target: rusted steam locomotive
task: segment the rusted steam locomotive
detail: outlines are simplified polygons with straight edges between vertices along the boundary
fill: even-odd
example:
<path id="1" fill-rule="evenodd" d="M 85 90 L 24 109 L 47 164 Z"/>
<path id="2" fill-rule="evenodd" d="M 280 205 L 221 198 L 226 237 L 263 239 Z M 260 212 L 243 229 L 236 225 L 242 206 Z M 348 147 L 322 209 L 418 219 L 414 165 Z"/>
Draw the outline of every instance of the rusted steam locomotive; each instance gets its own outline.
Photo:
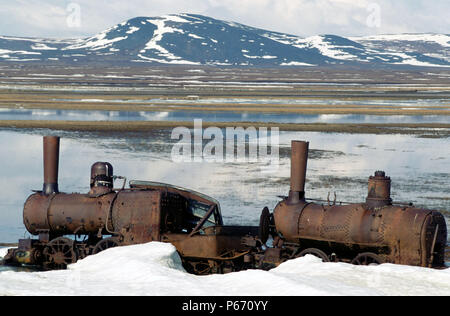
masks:
<path id="1" fill-rule="evenodd" d="M 214 199 L 196 192 L 160 183 L 136 181 L 130 181 L 130 188 L 125 189 L 126 179 L 113 176 L 113 166 L 106 162 L 97 162 L 91 168 L 90 191 L 86 194 L 67 194 L 58 192 L 59 137 L 44 137 L 44 183 L 42 191 L 37 191 L 28 198 L 24 205 L 23 218 L 25 226 L 29 233 L 38 237 L 38 239 L 20 239 L 18 248 L 9 250 L 3 263 L 13 265 L 22 264 L 39 266 L 45 269 L 61 269 L 89 255 L 95 254 L 111 247 L 157 241 L 169 242 L 175 245 L 187 271 L 198 274 L 219 273 L 243 269 L 243 258 L 249 251 L 241 242 L 241 238 L 246 235 L 255 235 L 258 227 L 234 226 L 224 226 L 219 203 Z M 124 185 L 118 189 L 113 189 L 114 179 L 124 179 Z"/>
<path id="2" fill-rule="evenodd" d="M 91 168 L 90 191 L 86 194 L 67 194 L 58 192 L 59 137 L 44 137 L 44 188 L 29 197 L 24 206 L 24 224 L 28 231 L 39 239 L 21 239 L 17 249 L 10 249 L 4 260 L 5 264 L 22 264 L 35 265 L 50 269 L 65 268 L 68 264 L 111 247 L 156 241 L 169 242 L 176 247 L 187 271 L 197 274 L 223 273 L 245 269 L 270 269 L 287 260 L 310 254 L 317 256 L 324 261 L 340 261 L 362 264 L 394 263 L 430 267 L 444 267 L 444 255 L 447 237 L 445 218 L 439 212 L 416 208 L 411 205 L 393 205 L 390 195 L 390 180 L 381 170 L 369 179 L 369 192 L 365 203 L 344 205 L 338 205 L 334 202 L 314 203 L 305 196 L 305 183 L 309 142 L 292 141 L 291 174 L 291 186 L 289 195 L 280 200 L 272 215 L 266 206 L 262 212 L 259 226 L 224 226 L 219 203 L 214 199 L 199 193 L 166 184 L 141 181 L 130 181 L 129 188 L 125 189 L 126 179 L 114 176 L 112 164 L 97 161 Z M 124 180 L 122 188 L 117 189 L 112 188 L 116 178 Z M 265 245 L 272 236 L 270 247 Z"/>
<path id="3" fill-rule="evenodd" d="M 289 195 L 283 198 L 275 208 L 272 215 L 266 208 L 261 216 L 260 238 L 264 243 L 271 233 L 274 237 L 274 247 L 266 250 L 262 261 L 269 267 L 289 259 L 312 254 L 326 261 L 342 261 L 360 265 L 390 263 L 430 267 L 444 267 L 445 251 L 447 240 L 447 228 L 444 216 L 436 211 L 416 208 L 411 204 L 394 205 L 390 196 L 391 181 L 383 171 L 378 171 L 368 180 L 368 194 L 365 203 L 344 205 L 336 205 L 336 201 L 317 204 L 306 198 L 304 191 L 309 142 L 293 141 L 291 156 L 291 185 Z"/>

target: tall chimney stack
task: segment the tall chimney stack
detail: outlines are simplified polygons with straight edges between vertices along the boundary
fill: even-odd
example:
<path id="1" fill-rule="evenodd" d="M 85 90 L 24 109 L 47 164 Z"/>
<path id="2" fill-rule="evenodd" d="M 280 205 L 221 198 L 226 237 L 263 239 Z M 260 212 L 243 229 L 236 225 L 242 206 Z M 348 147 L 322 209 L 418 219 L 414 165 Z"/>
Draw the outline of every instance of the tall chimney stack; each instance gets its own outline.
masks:
<path id="1" fill-rule="evenodd" d="M 59 193 L 58 188 L 58 178 L 59 158 L 60 142 L 60 138 L 55 136 L 45 136 L 43 140 L 43 150 L 44 172 L 44 177 L 43 194 L 48 195 Z"/>
<path id="2" fill-rule="evenodd" d="M 307 166 L 308 154 L 309 146 L 309 142 L 301 141 L 292 141 L 291 146 L 291 183 L 289 195 L 289 203 L 297 203 L 305 200 L 305 186 Z"/>

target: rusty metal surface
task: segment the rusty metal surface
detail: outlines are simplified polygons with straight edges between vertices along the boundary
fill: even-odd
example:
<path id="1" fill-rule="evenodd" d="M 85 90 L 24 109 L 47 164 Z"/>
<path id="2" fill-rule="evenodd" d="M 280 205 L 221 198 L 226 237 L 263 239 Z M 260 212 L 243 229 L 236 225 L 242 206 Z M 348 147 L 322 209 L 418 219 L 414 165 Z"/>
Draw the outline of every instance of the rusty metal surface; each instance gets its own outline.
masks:
<path id="1" fill-rule="evenodd" d="M 54 195 L 48 196 L 37 193 L 29 198 L 25 204 L 24 209 L 24 222 L 25 226 L 30 233 L 34 235 L 38 234 L 40 230 L 49 230 L 54 234 L 79 234 L 96 233 L 104 228 L 110 207 L 114 194 L 109 194 L 96 198 L 92 198 L 87 195 L 81 194 L 66 194 L 62 193 Z"/>
<path id="2" fill-rule="evenodd" d="M 309 143 L 301 141 L 292 141 L 291 146 L 292 153 L 291 158 L 291 191 L 298 192 L 305 192 L 305 185 L 307 166 L 307 159 L 308 155 Z"/>
<path id="3" fill-rule="evenodd" d="M 361 253 L 365 253 L 364 260 L 378 258 L 383 262 L 431 267 L 443 266 L 445 249 L 447 238 L 446 224 L 443 215 L 435 211 L 417 208 L 410 206 L 392 205 L 392 200 L 390 196 L 391 180 L 383 171 L 378 171 L 368 180 L 368 195 L 365 203 L 342 205 L 309 203 L 305 200 L 298 200 L 292 199 L 292 190 L 300 188 L 292 184 L 296 182 L 291 179 L 291 190 L 289 197 L 278 203 L 273 214 L 277 233 L 286 241 L 291 243 L 300 250 L 311 246 L 322 250 L 329 256 L 337 257 L 341 260 L 350 262 Z M 291 162 L 291 176 L 297 179 L 303 175 L 302 170 L 298 168 L 299 155 L 298 144 L 293 142 Z"/>
<path id="4" fill-rule="evenodd" d="M 168 242 L 172 243 L 183 257 L 206 259 L 216 259 L 220 258 L 224 259 L 231 252 L 245 251 L 241 245 L 241 236 L 208 235 L 197 235 L 189 237 L 185 234 L 166 234 L 162 236 L 162 241 Z"/>
<path id="5" fill-rule="evenodd" d="M 369 177 L 368 186 L 368 194 L 366 199 L 366 203 L 368 207 L 372 208 L 381 207 L 387 205 L 391 205 L 392 201 L 390 194 L 391 186 L 391 179 L 385 176 L 385 172 L 381 171 L 376 171 L 374 175 Z"/>
<path id="6" fill-rule="evenodd" d="M 43 147 L 44 181 L 43 190 L 44 194 L 49 195 L 53 193 L 58 193 L 58 176 L 59 160 L 59 156 L 60 138 L 53 136 L 45 136 L 43 140 Z"/>
<path id="7" fill-rule="evenodd" d="M 147 181 L 130 181 L 130 188 L 135 189 L 155 190 L 163 192 L 171 193 L 175 193 L 187 199 L 197 200 L 206 204 L 212 205 L 214 204 L 218 206 L 220 212 L 220 206 L 217 200 L 214 199 L 201 193 L 176 186 L 163 183 Z"/>
<path id="8" fill-rule="evenodd" d="M 117 193 L 111 213 L 113 232 L 123 235 L 123 244 L 130 244 L 148 242 L 154 240 L 159 242 L 160 236 L 160 207 L 161 193 L 157 191 L 122 191 Z"/>
<path id="9" fill-rule="evenodd" d="M 113 167 L 110 163 L 106 162 L 97 162 L 92 165 L 91 169 L 90 188 L 89 195 L 94 197 L 109 193 L 113 190 L 114 181 L 113 178 Z"/>

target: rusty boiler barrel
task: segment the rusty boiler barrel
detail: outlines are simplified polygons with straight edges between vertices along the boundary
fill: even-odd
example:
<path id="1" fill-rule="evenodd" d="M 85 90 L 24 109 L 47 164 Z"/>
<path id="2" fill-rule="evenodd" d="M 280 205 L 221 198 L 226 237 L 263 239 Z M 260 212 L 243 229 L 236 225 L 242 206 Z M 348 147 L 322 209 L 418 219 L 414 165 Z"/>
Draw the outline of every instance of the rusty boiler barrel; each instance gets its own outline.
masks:
<path id="1" fill-rule="evenodd" d="M 447 234 L 444 216 L 438 212 L 410 207 L 388 206 L 372 209 L 368 209 L 366 204 L 336 205 L 332 206 L 301 202 L 294 204 L 290 204 L 288 199 L 279 203 L 274 210 L 274 219 L 277 231 L 288 241 L 311 247 L 326 248 L 333 252 L 339 252 L 344 256 L 354 256 L 357 252 L 372 251 L 380 254 L 386 262 L 424 266 L 438 266 L 443 264 Z"/>
<path id="2" fill-rule="evenodd" d="M 25 226 L 30 233 L 34 235 L 38 235 L 40 230 L 49 230 L 51 233 L 61 235 L 78 233 L 83 234 L 92 233 L 96 233 L 105 226 L 108 214 L 115 194 L 111 193 L 100 197 L 94 198 L 84 194 L 66 194 L 62 193 L 49 196 L 37 193 L 30 196 L 26 202 L 24 208 L 23 216 Z"/>
<path id="3" fill-rule="evenodd" d="M 38 193 L 31 195 L 25 203 L 23 215 L 25 227 L 32 235 L 37 235 L 43 230 L 47 230 L 54 235 L 88 234 L 101 232 L 105 234 L 110 232 L 134 235 L 137 240 L 149 241 L 148 236 L 159 237 L 160 213 L 159 209 L 160 203 L 160 193 L 156 191 L 136 191 L 124 190 L 117 192 L 113 192 L 96 197 L 86 194 L 66 194 L 62 193 L 49 195 Z"/>

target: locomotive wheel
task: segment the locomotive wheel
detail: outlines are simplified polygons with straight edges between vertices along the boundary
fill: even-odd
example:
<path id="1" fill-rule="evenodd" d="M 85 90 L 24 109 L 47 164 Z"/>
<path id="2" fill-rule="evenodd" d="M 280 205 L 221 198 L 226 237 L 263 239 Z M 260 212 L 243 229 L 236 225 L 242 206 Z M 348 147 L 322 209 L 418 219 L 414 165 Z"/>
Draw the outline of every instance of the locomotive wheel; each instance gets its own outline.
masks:
<path id="1" fill-rule="evenodd" d="M 62 237 L 54 239 L 47 244 L 44 250 L 44 264 L 47 268 L 54 269 L 66 269 L 68 264 L 71 264 L 76 262 L 78 258 L 77 252 L 74 246 L 74 240 L 68 238 Z"/>
<path id="2" fill-rule="evenodd" d="M 96 254 L 105 250 L 109 248 L 111 248 L 119 246 L 119 242 L 117 238 L 113 237 L 109 237 L 111 238 L 107 238 L 103 239 L 97 243 L 93 251 L 93 254 Z"/>
<path id="3" fill-rule="evenodd" d="M 295 258 L 302 257 L 309 254 L 313 255 L 321 259 L 322 259 L 323 262 L 330 262 L 330 260 L 326 253 L 319 249 L 315 248 L 307 248 L 299 253 L 299 254 L 295 256 Z"/>
<path id="4" fill-rule="evenodd" d="M 375 254 L 370 252 L 365 252 L 367 253 L 362 253 L 357 255 L 352 261 L 351 263 L 355 265 L 378 265 L 383 263 L 383 261 L 379 256 Z"/>
<path id="5" fill-rule="evenodd" d="M 260 217 L 260 225 L 259 223 L 258 237 L 264 245 L 267 241 L 269 237 L 270 231 L 270 221 L 271 223 L 270 216 L 270 212 L 268 208 L 269 207 L 264 207 Z"/>

